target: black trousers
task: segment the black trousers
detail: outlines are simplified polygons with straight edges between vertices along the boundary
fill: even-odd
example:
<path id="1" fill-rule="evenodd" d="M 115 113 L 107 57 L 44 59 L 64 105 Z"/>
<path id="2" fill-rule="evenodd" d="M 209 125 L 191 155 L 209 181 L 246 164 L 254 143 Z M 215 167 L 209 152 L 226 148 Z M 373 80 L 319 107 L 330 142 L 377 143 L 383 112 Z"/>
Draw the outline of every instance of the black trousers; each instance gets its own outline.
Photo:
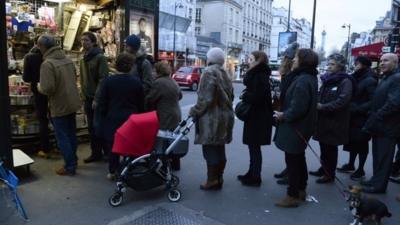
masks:
<path id="1" fill-rule="evenodd" d="M 392 165 L 393 160 L 395 151 L 396 139 L 392 138 L 382 137 L 373 137 L 372 140 L 373 167 L 373 175 L 370 181 L 375 188 L 379 190 L 386 190 L 391 171 Z"/>
<path id="2" fill-rule="evenodd" d="M 88 128 L 90 139 L 90 144 L 92 153 L 90 154 L 94 157 L 102 157 L 104 141 L 96 135 L 94 127 L 94 111 L 92 107 L 93 101 L 93 99 L 86 99 L 84 103 L 84 107 L 85 113 L 87 117 Z M 105 151 L 103 152 L 106 154 L 109 152 Z"/>
<path id="3" fill-rule="evenodd" d="M 49 140 L 49 130 L 48 123 L 49 125 L 48 112 L 48 97 L 39 93 L 34 93 L 34 100 L 35 106 L 36 116 L 39 122 L 40 142 L 40 150 L 45 151 L 43 152 L 48 152 L 51 148 Z"/>
<path id="4" fill-rule="evenodd" d="M 252 176 L 259 177 L 261 176 L 262 164 L 262 159 L 261 146 L 259 145 L 249 145 L 250 160 L 250 164 L 249 171 L 250 172 Z"/>
<path id="5" fill-rule="evenodd" d="M 103 145 L 106 152 L 108 152 L 109 168 L 109 173 L 119 173 L 120 165 L 120 155 L 113 153 L 112 152 L 113 141 L 104 141 L 104 143 Z"/>
<path id="6" fill-rule="evenodd" d="M 286 169 L 287 167 L 288 175 L 288 179 L 289 185 L 287 189 L 287 195 L 297 198 L 299 197 L 299 191 L 301 190 L 305 190 L 307 186 L 308 175 L 305 154 L 304 152 L 300 154 L 293 154 L 285 153 Z"/>
<path id="7" fill-rule="evenodd" d="M 320 157 L 322 165 L 322 168 L 326 176 L 333 178 L 335 177 L 335 173 L 337 165 L 338 157 L 338 147 L 339 146 L 326 144 L 319 142 L 320 146 L 321 155 Z"/>

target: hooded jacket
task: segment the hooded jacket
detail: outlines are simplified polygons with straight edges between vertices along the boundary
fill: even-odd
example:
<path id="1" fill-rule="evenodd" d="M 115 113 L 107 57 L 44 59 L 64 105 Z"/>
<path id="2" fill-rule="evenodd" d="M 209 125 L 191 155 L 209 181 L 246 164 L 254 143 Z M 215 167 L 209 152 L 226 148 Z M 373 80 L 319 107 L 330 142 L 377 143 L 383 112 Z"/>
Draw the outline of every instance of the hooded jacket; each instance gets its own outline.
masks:
<path id="1" fill-rule="evenodd" d="M 93 99 L 98 91 L 100 85 L 104 78 L 108 77 L 109 70 L 106 57 L 102 53 L 102 49 L 95 47 L 87 53 L 84 57 L 80 62 L 80 82 L 81 86 L 82 96 L 84 100 L 89 99 Z"/>
<path id="2" fill-rule="evenodd" d="M 144 48 L 140 48 L 137 53 L 136 56 L 136 60 L 134 65 L 130 73 L 131 74 L 135 76 L 139 77 L 142 83 L 145 96 L 147 95 L 152 87 L 154 80 L 152 73 L 152 66 L 150 62 L 146 59 L 146 54 L 143 49 Z"/>
<path id="3" fill-rule="evenodd" d="M 49 100 L 51 116 L 54 117 L 59 117 L 69 115 L 76 112 L 80 109 L 81 105 L 78 88 L 76 82 L 76 71 L 74 63 L 69 59 L 65 55 L 59 46 L 55 46 L 47 50 L 47 51 L 43 56 L 44 61 L 43 62 L 40 69 L 40 84 L 38 88 L 41 93 L 48 96 Z"/>

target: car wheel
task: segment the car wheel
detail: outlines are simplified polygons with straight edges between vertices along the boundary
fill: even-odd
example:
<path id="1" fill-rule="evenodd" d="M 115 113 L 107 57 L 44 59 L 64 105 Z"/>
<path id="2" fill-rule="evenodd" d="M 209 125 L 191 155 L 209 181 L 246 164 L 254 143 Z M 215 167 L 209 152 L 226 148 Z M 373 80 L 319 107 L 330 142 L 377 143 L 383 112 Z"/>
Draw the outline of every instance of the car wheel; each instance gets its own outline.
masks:
<path id="1" fill-rule="evenodd" d="M 191 90 L 193 91 L 197 91 L 198 87 L 198 86 L 197 82 L 193 82 L 191 86 Z"/>

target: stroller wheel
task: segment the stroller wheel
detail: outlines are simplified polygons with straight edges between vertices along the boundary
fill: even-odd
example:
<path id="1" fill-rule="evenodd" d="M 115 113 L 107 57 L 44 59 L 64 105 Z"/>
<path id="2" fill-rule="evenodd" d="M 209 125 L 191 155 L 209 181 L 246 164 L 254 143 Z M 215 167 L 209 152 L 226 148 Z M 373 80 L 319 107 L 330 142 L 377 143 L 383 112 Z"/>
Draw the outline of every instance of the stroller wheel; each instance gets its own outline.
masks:
<path id="1" fill-rule="evenodd" d="M 176 202 L 180 200 L 181 198 L 181 192 L 177 189 L 171 189 L 168 193 L 168 199 L 172 202 Z"/>
<path id="2" fill-rule="evenodd" d="M 117 192 L 113 194 L 109 199 L 109 203 L 112 207 L 116 207 L 120 205 L 121 205 L 123 198 L 123 197 L 122 193 L 119 193 Z"/>
<path id="3" fill-rule="evenodd" d="M 180 181 L 178 177 L 174 175 L 171 177 L 171 186 L 173 187 L 177 187 L 179 185 Z"/>

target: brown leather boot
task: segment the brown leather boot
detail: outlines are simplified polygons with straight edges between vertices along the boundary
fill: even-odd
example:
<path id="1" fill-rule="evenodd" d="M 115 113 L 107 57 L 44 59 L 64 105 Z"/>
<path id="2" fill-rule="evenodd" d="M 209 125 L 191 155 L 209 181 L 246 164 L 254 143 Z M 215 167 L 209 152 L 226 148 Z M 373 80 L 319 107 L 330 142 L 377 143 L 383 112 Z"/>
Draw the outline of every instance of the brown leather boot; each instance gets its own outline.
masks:
<path id="1" fill-rule="evenodd" d="M 290 196 L 286 196 L 286 197 L 278 202 L 275 203 L 275 206 L 279 207 L 288 208 L 294 208 L 299 206 L 300 200 L 297 198 L 292 197 Z"/>
<path id="2" fill-rule="evenodd" d="M 222 188 L 224 180 L 223 179 L 223 175 L 226 164 L 226 161 L 221 161 L 223 162 L 220 162 L 218 166 L 219 166 L 218 180 L 220 185 L 220 188 Z"/>
<path id="3" fill-rule="evenodd" d="M 201 184 L 200 187 L 200 189 L 205 190 L 216 190 L 221 189 L 221 186 L 219 180 L 219 165 L 207 165 L 207 180 L 205 184 Z"/>

